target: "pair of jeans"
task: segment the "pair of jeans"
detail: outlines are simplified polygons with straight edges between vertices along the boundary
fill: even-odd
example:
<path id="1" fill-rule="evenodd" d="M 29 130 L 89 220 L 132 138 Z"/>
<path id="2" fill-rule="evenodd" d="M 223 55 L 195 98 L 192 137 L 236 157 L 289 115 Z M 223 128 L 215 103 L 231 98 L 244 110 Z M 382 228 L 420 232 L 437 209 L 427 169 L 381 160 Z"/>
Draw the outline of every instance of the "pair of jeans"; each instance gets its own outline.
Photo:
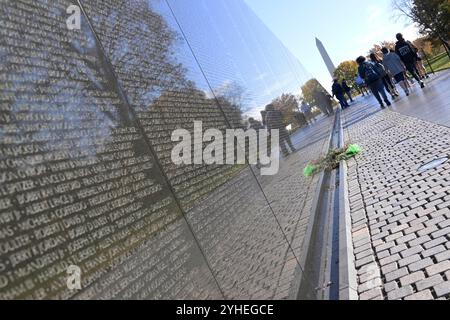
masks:
<path id="1" fill-rule="evenodd" d="M 353 101 L 353 97 L 352 99 L 351 91 L 350 91 L 346 92 L 346 93 L 349 98 L 352 103 Z"/>
<path id="2" fill-rule="evenodd" d="M 336 97 L 339 101 L 341 106 L 343 109 L 347 107 L 349 107 L 349 105 L 344 95 L 343 94 L 339 94 L 337 95 L 336 96 Z"/>
<path id="3" fill-rule="evenodd" d="M 378 80 L 370 84 L 369 85 L 370 90 L 371 90 L 377 100 L 380 104 L 381 105 L 383 105 L 383 99 L 387 104 L 390 104 L 390 102 L 387 96 L 384 85 L 382 79 L 378 79 Z"/>
<path id="4" fill-rule="evenodd" d="M 392 81 L 388 75 L 386 75 L 382 80 L 385 87 L 386 91 L 392 95 L 393 94 L 396 92 L 395 87 L 395 86 L 392 82 Z"/>
<path id="5" fill-rule="evenodd" d="M 290 136 L 288 132 L 285 128 L 280 128 L 279 131 L 279 144 L 283 154 L 285 156 L 289 155 L 289 152 L 288 147 L 290 148 L 292 152 L 295 152 L 296 151 L 295 147 L 294 147 Z"/>

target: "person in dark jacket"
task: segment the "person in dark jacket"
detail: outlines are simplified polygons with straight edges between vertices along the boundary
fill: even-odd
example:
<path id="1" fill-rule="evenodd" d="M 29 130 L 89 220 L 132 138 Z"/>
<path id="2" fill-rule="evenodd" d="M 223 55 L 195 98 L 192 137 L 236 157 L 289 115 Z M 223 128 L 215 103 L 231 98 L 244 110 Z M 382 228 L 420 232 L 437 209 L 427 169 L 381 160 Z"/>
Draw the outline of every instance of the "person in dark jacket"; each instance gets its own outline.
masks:
<path id="1" fill-rule="evenodd" d="M 390 94 L 393 100 L 394 99 L 399 96 L 399 95 L 394 83 L 392 81 L 390 73 L 389 75 L 389 70 L 386 70 L 385 66 L 383 65 L 383 61 L 380 59 L 378 57 L 375 53 L 371 53 L 370 56 L 370 60 L 376 65 L 377 65 L 379 70 L 384 70 L 381 72 L 385 74 L 382 75 L 382 80 L 385 87 L 386 91 L 390 93 Z"/>
<path id="2" fill-rule="evenodd" d="M 398 54 L 405 65 L 406 68 L 421 86 L 423 89 L 425 86 L 424 82 L 420 78 L 416 66 L 418 58 L 417 53 L 417 49 L 411 42 L 407 41 L 402 37 L 404 36 L 400 33 L 396 35 L 397 40 L 398 40 L 395 46 L 395 50 L 397 54 Z"/>
<path id="3" fill-rule="evenodd" d="M 336 97 L 339 101 L 342 108 L 343 109 L 344 109 L 350 106 L 349 105 L 344 95 L 345 92 L 342 86 L 339 84 L 338 79 L 334 79 L 333 82 L 334 82 L 332 88 L 333 97 Z"/>
<path id="4" fill-rule="evenodd" d="M 376 70 L 376 66 L 371 62 L 366 61 L 366 58 L 362 56 L 359 56 L 356 61 L 359 66 L 358 70 L 359 74 L 365 81 L 376 98 L 380 104 L 381 108 L 385 108 L 383 101 L 389 106 L 391 106 L 391 103 L 388 98 L 386 93 L 382 79 L 382 75 L 379 74 Z"/>
<path id="5" fill-rule="evenodd" d="M 348 85 L 346 80 L 344 79 L 342 82 L 342 88 L 343 88 L 345 93 L 349 98 L 351 102 L 355 102 L 354 101 L 352 97 L 351 92 L 352 88 Z"/>
<path id="6" fill-rule="evenodd" d="M 286 157 L 290 154 L 287 147 L 288 145 L 292 152 L 296 151 L 295 147 L 294 147 L 289 134 L 286 128 L 286 126 L 283 120 L 283 116 L 281 111 L 276 110 L 272 103 L 266 106 L 267 115 L 266 113 L 266 120 L 265 120 L 267 128 L 270 132 L 275 129 L 279 130 L 280 144 L 281 149 L 284 156 Z"/>

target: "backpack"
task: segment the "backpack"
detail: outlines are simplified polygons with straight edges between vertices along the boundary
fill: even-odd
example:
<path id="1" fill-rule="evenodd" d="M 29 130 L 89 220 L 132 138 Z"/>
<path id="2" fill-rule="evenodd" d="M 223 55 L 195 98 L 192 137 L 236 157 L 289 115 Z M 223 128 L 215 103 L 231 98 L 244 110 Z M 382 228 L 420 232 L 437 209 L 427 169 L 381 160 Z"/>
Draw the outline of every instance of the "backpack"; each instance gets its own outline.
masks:
<path id="1" fill-rule="evenodd" d="M 366 62 L 364 65 L 365 77 L 365 79 L 364 79 L 367 84 L 370 84 L 380 79 L 381 77 L 381 75 L 377 72 L 375 64 L 374 64 L 370 62 Z"/>
<path id="2" fill-rule="evenodd" d="M 408 41 L 402 43 L 397 42 L 396 47 L 396 53 L 404 59 L 413 62 L 418 59 L 418 52 L 417 48 Z"/>
<path id="3" fill-rule="evenodd" d="M 375 68 L 376 72 L 380 75 L 381 78 L 383 78 L 388 75 L 387 74 L 385 67 L 380 63 L 375 63 Z"/>

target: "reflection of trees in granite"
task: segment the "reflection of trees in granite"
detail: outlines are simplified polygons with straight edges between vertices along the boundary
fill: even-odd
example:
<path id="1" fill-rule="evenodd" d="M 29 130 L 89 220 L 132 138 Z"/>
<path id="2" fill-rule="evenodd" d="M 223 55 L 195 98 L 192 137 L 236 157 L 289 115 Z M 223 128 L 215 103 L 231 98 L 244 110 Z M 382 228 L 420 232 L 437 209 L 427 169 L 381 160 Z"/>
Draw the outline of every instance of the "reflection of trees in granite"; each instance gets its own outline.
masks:
<path id="1" fill-rule="evenodd" d="M 181 36 L 170 28 L 162 16 L 151 10 L 149 1 L 139 0 L 105 1 L 95 4 L 90 1 L 82 1 L 93 24 L 95 31 L 99 37 L 107 55 L 114 67 L 119 79 L 125 83 L 126 92 L 133 107 L 146 108 L 167 88 L 174 90 L 181 89 L 191 85 L 186 77 L 186 68 L 174 59 L 175 51 L 182 40 Z M 132 87 L 130 82 L 135 82 Z"/>
<path id="2" fill-rule="evenodd" d="M 317 79 L 313 78 L 306 82 L 301 88 L 304 101 L 305 101 L 312 106 L 317 105 L 318 102 L 315 100 L 315 96 L 316 92 L 326 92 L 326 91 Z"/>
<path id="3" fill-rule="evenodd" d="M 167 18 L 153 9 L 157 4 L 142 0 L 135 0 L 131 2 L 125 1 L 118 5 L 116 1 L 103 1 L 99 3 L 86 2 L 84 5 L 98 35 L 113 65 L 119 80 L 123 85 L 132 106 L 136 111 L 141 125 L 155 150 L 159 160 L 171 183 L 185 208 L 190 208 L 196 200 L 204 196 L 228 180 L 241 167 L 196 165 L 182 166 L 174 166 L 170 160 L 170 152 L 173 145 L 170 138 L 173 130 L 183 128 L 193 132 L 194 120 L 203 122 L 203 130 L 214 128 L 225 131 L 229 126 L 242 127 L 241 107 L 244 102 L 244 88 L 234 85 L 226 92 L 216 99 L 208 98 L 202 90 L 198 89 L 199 85 L 188 78 L 188 68 L 193 68 L 194 74 L 200 74 L 197 65 L 179 33 L 168 25 Z M 208 87 L 202 75 L 195 80 L 204 87 Z M 183 58 L 190 59 L 189 63 L 181 64 L 178 57 L 184 54 Z"/>
<path id="4" fill-rule="evenodd" d="M 251 97 L 244 87 L 238 83 L 234 81 L 230 82 L 227 82 L 219 88 L 214 90 L 214 93 L 218 100 L 220 105 L 225 107 L 224 111 L 229 122 L 231 122 L 232 127 L 236 126 L 241 127 L 240 123 L 242 119 L 242 113 L 247 110 L 249 102 L 251 101 Z"/>
<path id="5" fill-rule="evenodd" d="M 197 200 L 205 196 L 232 177 L 237 172 L 241 170 L 243 166 L 207 165 L 175 165 L 171 158 L 171 152 L 176 143 L 171 141 L 171 133 L 177 129 L 187 129 L 194 137 L 194 121 L 203 121 L 203 130 L 213 128 L 224 131 L 228 128 L 222 112 L 217 107 L 215 99 L 208 99 L 203 92 L 196 89 L 191 89 L 185 91 L 169 92 L 163 93 L 153 105 L 149 111 L 140 113 L 140 118 L 147 136 L 151 141 L 165 172 L 179 199 L 186 209 L 191 208 Z M 203 148 L 208 144 L 204 141 Z"/>
<path id="6" fill-rule="evenodd" d="M 290 125 L 295 123 L 296 122 L 295 113 L 298 112 L 298 108 L 299 106 L 297 98 L 292 94 L 284 93 L 279 97 L 273 100 L 272 103 L 276 109 L 276 110 L 281 111 L 283 115 L 283 119 L 286 125 Z"/>
<path id="7" fill-rule="evenodd" d="M 0 89 L 0 166 L 7 174 L 0 179 L 0 236 L 1 240 L 0 261 L 0 299 L 53 298 L 72 298 L 77 292 L 67 290 L 67 266 L 74 264 L 82 269 L 82 292 L 91 297 L 100 292 L 121 297 L 137 296 L 141 298 L 164 297 L 221 297 L 220 292 L 179 210 L 123 97 L 87 23 L 82 24 L 82 30 L 71 33 L 65 26 L 66 9 L 71 0 L 0 1 L 0 17 L 5 23 L 1 31 L 0 52 L 6 53 L 0 60 L 0 77 L 5 84 Z M 109 280 L 121 289 L 114 292 L 108 292 Z M 147 257 L 145 268 L 137 263 Z"/>

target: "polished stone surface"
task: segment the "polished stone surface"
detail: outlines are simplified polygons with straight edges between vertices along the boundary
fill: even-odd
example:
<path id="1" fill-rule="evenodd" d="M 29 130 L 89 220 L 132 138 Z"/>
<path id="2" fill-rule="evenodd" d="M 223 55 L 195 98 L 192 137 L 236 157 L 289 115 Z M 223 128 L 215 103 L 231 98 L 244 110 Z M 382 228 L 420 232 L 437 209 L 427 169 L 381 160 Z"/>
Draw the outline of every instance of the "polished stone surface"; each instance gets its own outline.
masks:
<path id="1" fill-rule="evenodd" d="M 430 75 L 430 78 L 425 80 L 426 87 L 422 90 L 416 82 L 413 86 L 409 98 L 398 85 L 397 88 L 401 96 L 395 99 L 390 110 L 398 112 L 402 114 L 418 118 L 427 121 L 450 127 L 450 70 L 449 70 Z M 349 121 L 346 125 L 360 121 L 368 116 L 381 111 L 374 97 L 372 95 L 368 97 L 358 97 L 356 103 L 352 105 L 350 109 L 343 112 L 349 115 Z"/>
<path id="2" fill-rule="evenodd" d="M 392 110 L 408 115 L 450 127 L 450 70 L 440 72 L 435 75 L 431 75 L 430 79 L 425 79 L 426 88 L 422 89 L 416 84 L 413 87 L 412 94 L 408 97 L 403 97 L 400 99 L 393 105 Z M 402 97 L 405 93 L 401 93 Z"/>

